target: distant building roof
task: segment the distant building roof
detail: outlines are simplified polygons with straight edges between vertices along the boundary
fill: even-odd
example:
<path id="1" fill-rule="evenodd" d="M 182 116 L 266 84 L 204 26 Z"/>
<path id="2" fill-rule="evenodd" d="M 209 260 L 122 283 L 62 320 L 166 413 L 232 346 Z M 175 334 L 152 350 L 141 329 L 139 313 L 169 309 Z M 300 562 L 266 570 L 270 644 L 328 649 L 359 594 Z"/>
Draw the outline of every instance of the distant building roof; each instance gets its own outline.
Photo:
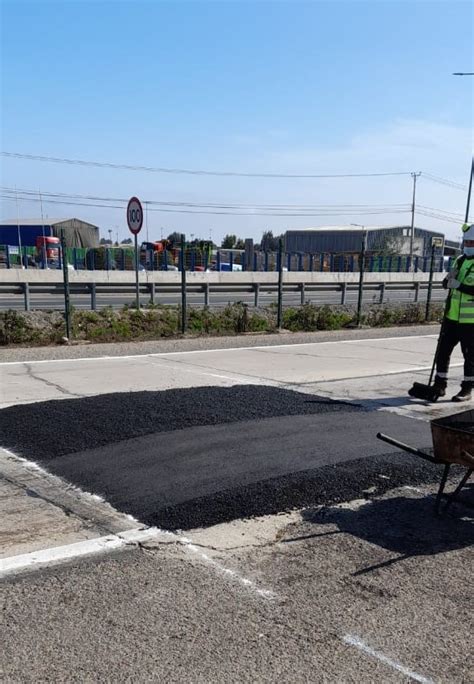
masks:
<path id="1" fill-rule="evenodd" d="M 0 225 L 17 225 L 26 226 L 30 225 L 34 226 L 41 225 L 54 225 L 58 223 L 62 223 L 66 221 L 75 220 L 71 218 L 39 218 L 1 219 L 0 221 Z"/>
<path id="2" fill-rule="evenodd" d="M 333 226 L 321 226 L 305 228 L 289 228 L 287 232 L 343 232 L 347 231 L 348 232 L 377 231 L 398 229 L 411 227 L 408 225 L 380 225 L 372 226 L 368 225 L 364 226 L 352 225 L 335 225 Z M 414 227 L 418 230 L 424 230 L 431 233 L 435 231 Z"/>

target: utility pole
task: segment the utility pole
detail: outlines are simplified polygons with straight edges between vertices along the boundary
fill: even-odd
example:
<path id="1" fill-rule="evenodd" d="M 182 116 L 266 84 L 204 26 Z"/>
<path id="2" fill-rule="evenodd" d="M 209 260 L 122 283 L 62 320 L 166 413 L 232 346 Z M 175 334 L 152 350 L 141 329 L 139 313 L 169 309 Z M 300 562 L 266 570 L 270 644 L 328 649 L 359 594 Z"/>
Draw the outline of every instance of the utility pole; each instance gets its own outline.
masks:
<path id="1" fill-rule="evenodd" d="M 18 195 L 16 185 L 15 187 L 16 208 L 17 210 L 17 228 L 18 240 L 19 250 L 20 268 L 24 269 L 25 267 L 22 250 L 22 244 L 19 213 Z M 28 258 L 25 254 L 25 261 Z"/>
<path id="2" fill-rule="evenodd" d="M 413 194 L 412 199 L 411 218 L 410 241 L 410 271 L 414 271 L 414 244 L 415 222 L 416 194 L 416 185 L 417 177 L 422 174 L 419 172 L 413 172 L 411 175 L 413 179 Z"/>

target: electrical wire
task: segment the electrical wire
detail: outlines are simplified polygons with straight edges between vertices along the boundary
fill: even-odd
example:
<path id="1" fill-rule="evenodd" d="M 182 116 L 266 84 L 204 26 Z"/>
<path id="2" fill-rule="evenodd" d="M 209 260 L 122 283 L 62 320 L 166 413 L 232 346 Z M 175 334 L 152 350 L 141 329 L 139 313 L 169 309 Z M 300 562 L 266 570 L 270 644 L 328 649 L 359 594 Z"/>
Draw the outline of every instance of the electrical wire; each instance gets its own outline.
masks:
<path id="1" fill-rule="evenodd" d="M 464 185 L 451 180 L 442 178 L 426 172 L 422 172 L 422 177 L 430 181 L 443 185 L 464 191 L 467 191 L 467 186 Z"/>
<path id="2" fill-rule="evenodd" d="M 185 175 L 237 177 L 264 178 L 293 178 L 297 179 L 326 178 L 351 178 L 397 176 L 411 175 L 410 171 L 392 172 L 360 173 L 328 174 L 293 174 L 226 171 L 202 170 L 179 168 L 155 167 L 104 162 L 37 155 L 3 151 L 0 154 L 5 157 L 34 161 L 92 167 L 118 169 L 132 171 Z"/>
<path id="3" fill-rule="evenodd" d="M 434 212 L 440 214 L 450 216 L 448 217 L 463 222 L 463 214 L 444 210 L 423 205 L 416 205 L 417 210 L 422 209 Z"/>
<path id="4" fill-rule="evenodd" d="M 180 208 L 176 209 L 165 207 L 149 207 L 149 211 L 156 212 L 192 214 L 222 215 L 239 216 L 259 216 L 302 217 L 321 217 L 363 215 L 368 215 L 395 214 L 408 213 L 410 209 L 380 209 L 352 210 L 348 209 L 307 212 L 297 212 L 293 213 L 287 212 L 253 211 L 234 211 L 203 209 L 192 209 Z M 125 202 L 118 204 L 98 202 L 77 201 L 62 199 L 56 199 L 48 198 L 46 202 L 50 204 L 69 206 L 88 207 L 96 208 L 117 209 L 123 210 L 127 206 Z M 39 203 L 41 199 L 29 196 L 18 198 L 22 201 Z M 14 201 L 15 199 L 14 195 L 7 193 L 2 193 L 0 197 L 4 199 Z M 43 195 L 43 204 L 46 198 Z"/>
<path id="5" fill-rule="evenodd" d="M 194 208 L 230 209 L 235 210 L 249 209 L 250 210 L 259 210 L 284 211 L 288 210 L 303 211 L 307 210 L 360 209 L 382 209 L 387 210 L 396 209 L 410 210 L 410 205 L 406 203 L 400 204 L 381 205 L 363 204 L 296 205 L 288 204 L 279 205 L 270 204 L 258 205 L 258 204 L 204 203 L 173 201 L 143 200 L 142 203 L 148 206 L 152 205 L 177 207 Z M 129 201 L 125 198 L 107 197 L 69 193 L 63 193 L 42 191 L 42 197 L 49 197 L 55 199 L 60 199 L 64 198 L 69 200 L 73 199 L 98 201 L 99 202 L 113 202 L 126 203 Z M 39 191 L 36 191 L 0 186 L 0 190 L 16 196 L 20 194 L 23 196 L 37 196 Z"/>
<path id="6" fill-rule="evenodd" d="M 448 218 L 445 216 L 440 215 L 433 212 L 430 212 L 423 209 L 419 209 L 418 211 L 417 209 L 417 214 L 427 217 L 442 221 L 449 223 L 454 224 L 459 226 L 459 220 L 450 218 Z"/>

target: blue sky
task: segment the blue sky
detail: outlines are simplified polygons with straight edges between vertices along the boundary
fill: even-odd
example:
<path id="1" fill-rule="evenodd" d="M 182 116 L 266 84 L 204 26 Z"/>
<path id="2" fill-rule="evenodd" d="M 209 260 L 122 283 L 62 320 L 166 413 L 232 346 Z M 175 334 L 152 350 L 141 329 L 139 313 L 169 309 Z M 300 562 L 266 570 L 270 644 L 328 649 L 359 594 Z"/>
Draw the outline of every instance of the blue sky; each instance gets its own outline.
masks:
<path id="1" fill-rule="evenodd" d="M 30 2 L 2 1 L 2 149 L 13 152 L 149 166 L 297 174 L 354 173 L 422 170 L 466 185 L 472 145 L 472 77 L 453 78 L 452 71 L 472 71 L 473 16 L 471 2 L 413 0 L 395 1 L 272 2 L 268 1 L 110 2 Z M 147 200 L 205 203 L 325 205 L 330 204 L 409 204 L 410 176 L 337 180 L 236 178 L 161 174 L 68 166 L 2 158 L 2 185 L 25 189 L 113 197 L 136 195 Z M 266 227 L 278 232 L 289 227 L 351 223 L 384 224 L 409 221 L 409 216 L 392 214 L 298 217 L 150 213 L 148 218 L 150 238 L 175 229 L 217 239 L 229 232 L 256 239 Z M 466 193 L 420 177 L 419 204 L 463 215 Z M 75 215 L 125 235 L 125 213 L 120 209 L 45 205 L 45 214 L 58 216 Z M 418 215 L 417 224 L 446 231 L 452 238 L 460 232 L 457 224 Z M 38 205 L 21 201 L 21 216 L 39 215 Z M 16 216 L 15 203 L 7 199 L 2 208 L 3 217 Z"/>

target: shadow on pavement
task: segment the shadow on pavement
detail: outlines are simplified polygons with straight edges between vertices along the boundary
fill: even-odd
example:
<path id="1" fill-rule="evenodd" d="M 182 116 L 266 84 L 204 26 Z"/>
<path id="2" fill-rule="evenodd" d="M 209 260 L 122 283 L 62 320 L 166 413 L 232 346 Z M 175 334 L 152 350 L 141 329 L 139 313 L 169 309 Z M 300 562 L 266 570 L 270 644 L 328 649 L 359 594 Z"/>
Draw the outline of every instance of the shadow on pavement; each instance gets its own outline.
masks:
<path id="1" fill-rule="evenodd" d="M 434 510 L 434 496 L 426 496 L 417 498 L 397 496 L 397 497 L 373 500 L 357 509 L 339 507 L 308 510 L 303 513 L 303 517 L 307 522 L 337 526 L 337 530 L 333 530 L 331 534 L 347 533 L 398 554 L 396 558 L 356 571 L 355 575 L 365 574 L 379 568 L 384 567 L 410 557 L 433 555 L 468 547 L 474 545 L 474 520 L 471 509 L 460 503 L 452 506 L 450 514 L 444 517 L 436 517 Z M 474 485 L 464 489 L 463 498 L 470 506 L 474 503 Z M 325 536 L 319 532 L 314 535 L 305 535 L 305 538 Z M 297 541 L 296 539 L 285 539 L 286 542 Z"/>

